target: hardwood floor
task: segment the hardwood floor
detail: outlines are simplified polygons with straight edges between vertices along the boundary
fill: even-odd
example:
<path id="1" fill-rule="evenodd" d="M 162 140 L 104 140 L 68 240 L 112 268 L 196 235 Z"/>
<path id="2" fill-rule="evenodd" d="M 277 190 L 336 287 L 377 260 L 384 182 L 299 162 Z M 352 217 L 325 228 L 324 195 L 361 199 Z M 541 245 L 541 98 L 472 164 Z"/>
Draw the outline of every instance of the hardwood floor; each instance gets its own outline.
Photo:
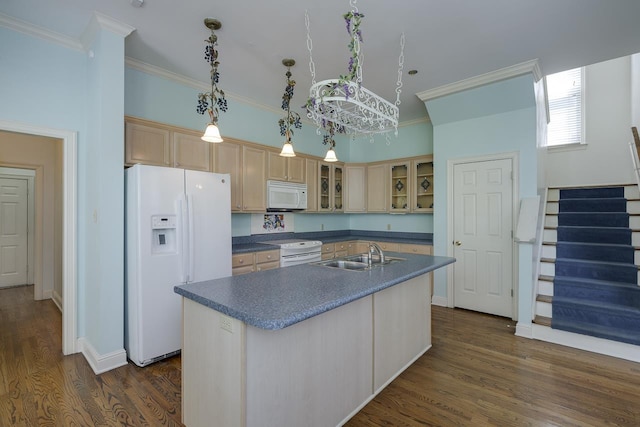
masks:
<path id="1" fill-rule="evenodd" d="M 542 342 L 514 337 L 514 322 L 503 318 L 466 311 L 433 307 L 433 348 L 409 368 L 345 425 L 352 426 L 640 426 L 640 364 Z M 180 356 L 140 369 L 133 364 L 96 376 L 81 354 L 63 357 L 61 353 L 61 315 L 52 301 L 33 301 L 33 286 L 0 290 L 0 426 L 180 426 Z"/>

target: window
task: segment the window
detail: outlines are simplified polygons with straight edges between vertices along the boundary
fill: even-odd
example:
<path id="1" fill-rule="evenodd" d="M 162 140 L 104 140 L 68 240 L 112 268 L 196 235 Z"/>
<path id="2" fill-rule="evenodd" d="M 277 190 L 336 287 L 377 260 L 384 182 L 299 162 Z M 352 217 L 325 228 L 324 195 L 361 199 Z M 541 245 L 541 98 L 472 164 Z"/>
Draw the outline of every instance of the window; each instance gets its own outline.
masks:
<path id="1" fill-rule="evenodd" d="M 547 146 L 556 146 L 570 144 L 578 144 L 583 143 L 583 88 L 582 84 L 583 78 L 583 67 L 570 70 L 546 76 L 550 120 L 547 131 Z"/>

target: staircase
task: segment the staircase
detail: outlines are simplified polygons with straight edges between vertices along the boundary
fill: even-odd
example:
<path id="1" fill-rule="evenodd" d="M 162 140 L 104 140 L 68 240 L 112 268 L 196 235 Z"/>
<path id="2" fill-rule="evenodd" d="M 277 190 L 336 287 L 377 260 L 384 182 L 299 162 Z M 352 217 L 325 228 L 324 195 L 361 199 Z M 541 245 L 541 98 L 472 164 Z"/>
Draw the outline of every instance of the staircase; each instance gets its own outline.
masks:
<path id="1" fill-rule="evenodd" d="M 548 196 L 535 318 L 534 323 L 550 326 L 554 329 L 577 333 L 640 346 L 640 291 L 637 262 L 640 258 L 635 247 L 640 244 L 640 194 L 637 186 L 620 186 L 567 189 L 549 189 Z"/>

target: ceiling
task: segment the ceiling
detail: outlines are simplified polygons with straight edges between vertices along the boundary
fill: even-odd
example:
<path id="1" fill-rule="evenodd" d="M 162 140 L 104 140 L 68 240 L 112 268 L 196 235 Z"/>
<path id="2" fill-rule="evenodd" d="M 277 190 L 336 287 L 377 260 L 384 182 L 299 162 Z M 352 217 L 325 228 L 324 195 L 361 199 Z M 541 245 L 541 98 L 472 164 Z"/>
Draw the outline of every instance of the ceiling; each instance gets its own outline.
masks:
<path id="1" fill-rule="evenodd" d="M 640 0 L 535 0 L 404 0 L 396 1 L 370 0 L 357 3 L 358 10 L 365 15 L 362 25 L 364 62 L 362 85 L 395 103 L 401 33 L 405 32 L 404 69 L 399 121 L 406 122 L 427 118 L 426 108 L 415 94 L 538 58 L 543 75 L 640 52 Z M 128 57 L 207 84 L 209 67 L 203 56 L 205 39 L 210 35 L 202 20 L 208 16 L 222 21 L 222 28 L 217 31 L 221 75 L 219 86 L 232 97 L 243 98 L 274 109 L 279 109 L 286 82 L 282 58 L 294 58 L 297 64 L 291 70 L 297 83 L 292 106 L 302 106 L 306 101 L 311 82 L 305 15 L 308 10 L 317 81 L 345 75 L 349 58 L 348 37 L 342 15 L 351 9 L 348 0 L 144 0 L 141 7 L 133 7 L 130 0 L 1 0 L 0 13 L 79 40 L 94 10 L 137 29 L 126 38 L 125 52 Z M 411 69 L 419 70 L 415 76 L 406 74 Z"/>

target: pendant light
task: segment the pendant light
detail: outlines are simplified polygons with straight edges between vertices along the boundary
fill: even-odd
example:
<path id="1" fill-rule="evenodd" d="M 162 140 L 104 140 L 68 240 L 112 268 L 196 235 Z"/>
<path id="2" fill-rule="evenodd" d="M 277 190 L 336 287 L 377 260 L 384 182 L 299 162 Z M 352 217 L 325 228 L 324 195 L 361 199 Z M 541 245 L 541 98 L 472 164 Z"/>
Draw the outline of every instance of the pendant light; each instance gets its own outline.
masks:
<path id="1" fill-rule="evenodd" d="M 281 108 L 286 111 L 287 115 L 279 120 L 280 134 L 285 137 L 285 139 L 280 156 L 287 157 L 295 157 L 296 155 L 293 148 L 291 137 L 293 134 L 293 130 L 291 130 L 291 125 L 299 129 L 302 127 L 301 119 L 299 114 L 290 110 L 290 103 L 293 97 L 294 92 L 295 80 L 291 79 L 292 75 L 290 69 L 295 63 L 295 59 L 283 59 L 282 64 L 287 67 L 287 71 L 285 75 L 287 79 L 287 83 L 284 94 L 283 93 Z"/>
<path id="2" fill-rule="evenodd" d="M 206 40 L 205 55 L 205 60 L 210 64 L 211 68 L 210 76 L 211 82 L 211 91 L 198 94 L 198 98 L 197 113 L 202 114 L 208 112 L 210 119 L 204 134 L 201 138 L 202 140 L 213 143 L 219 143 L 223 141 L 219 129 L 217 125 L 218 121 L 219 111 L 226 112 L 228 108 L 224 92 L 218 88 L 219 77 L 218 66 L 219 66 L 217 46 L 217 37 L 214 31 L 221 28 L 221 22 L 212 18 L 205 18 L 204 25 L 212 31 L 210 37 Z"/>
<path id="3" fill-rule="evenodd" d="M 323 144 L 329 146 L 329 148 L 324 159 L 325 162 L 337 162 L 338 160 L 335 151 L 334 152 L 335 142 L 334 137 L 337 126 L 331 121 L 325 121 L 324 127 L 327 132 L 323 137 Z"/>

